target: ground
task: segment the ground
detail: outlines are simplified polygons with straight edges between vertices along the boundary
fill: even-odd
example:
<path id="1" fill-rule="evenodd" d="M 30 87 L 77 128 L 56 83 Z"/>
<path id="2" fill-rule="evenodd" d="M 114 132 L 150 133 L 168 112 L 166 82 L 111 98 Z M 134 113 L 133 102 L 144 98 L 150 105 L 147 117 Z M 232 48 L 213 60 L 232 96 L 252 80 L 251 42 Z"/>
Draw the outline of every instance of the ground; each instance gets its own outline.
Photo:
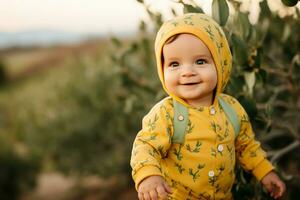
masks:
<path id="1" fill-rule="evenodd" d="M 135 190 L 133 187 L 116 191 L 112 191 L 111 189 L 116 183 L 117 179 L 102 180 L 96 176 L 92 176 L 82 179 L 81 186 L 75 186 L 76 179 L 67 177 L 61 174 L 52 172 L 52 173 L 42 173 L 38 179 L 38 185 L 33 191 L 25 195 L 20 199 L 25 200 L 73 200 L 103 200 L 115 199 L 124 200 L 137 200 L 137 195 Z"/>

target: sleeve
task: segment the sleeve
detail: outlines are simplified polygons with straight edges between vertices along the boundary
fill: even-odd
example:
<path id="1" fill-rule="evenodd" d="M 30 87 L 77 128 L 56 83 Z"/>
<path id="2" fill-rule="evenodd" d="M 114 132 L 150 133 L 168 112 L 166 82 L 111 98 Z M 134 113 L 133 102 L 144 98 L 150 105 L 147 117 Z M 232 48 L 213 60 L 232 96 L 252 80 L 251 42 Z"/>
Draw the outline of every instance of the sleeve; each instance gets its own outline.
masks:
<path id="1" fill-rule="evenodd" d="M 255 135 L 252 128 L 251 123 L 247 114 L 245 110 L 239 102 L 234 98 L 228 95 L 222 95 L 227 102 L 232 105 L 237 112 L 240 123 L 240 131 L 235 141 L 235 145 L 236 157 L 239 163 L 240 163 L 244 170 L 252 172 L 256 179 L 260 181 L 265 175 L 274 169 L 271 163 L 267 160 L 266 156 L 266 152 L 261 148 L 260 142 L 255 139 Z"/>
<path id="2" fill-rule="evenodd" d="M 266 152 L 261 148 L 260 142 L 255 139 L 255 135 L 252 128 L 249 118 L 246 112 L 243 107 L 239 104 L 237 100 L 234 100 L 238 106 L 238 113 L 241 123 L 240 132 L 236 139 L 235 143 L 236 151 L 236 155 L 237 159 L 243 168 L 243 169 L 247 171 L 251 171 L 254 176 L 260 181 L 265 175 L 274 169 L 271 163 L 267 160 L 266 156 Z"/>
<path id="3" fill-rule="evenodd" d="M 143 118 L 142 128 L 137 135 L 134 141 L 132 151 L 130 164 L 132 168 L 132 177 L 135 182 L 135 186 L 137 190 L 140 182 L 148 176 L 157 175 L 163 176 L 160 165 L 160 161 L 166 156 L 169 149 L 171 145 L 171 140 L 173 128 L 171 115 L 166 106 L 162 104 L 158 104 Z"/>

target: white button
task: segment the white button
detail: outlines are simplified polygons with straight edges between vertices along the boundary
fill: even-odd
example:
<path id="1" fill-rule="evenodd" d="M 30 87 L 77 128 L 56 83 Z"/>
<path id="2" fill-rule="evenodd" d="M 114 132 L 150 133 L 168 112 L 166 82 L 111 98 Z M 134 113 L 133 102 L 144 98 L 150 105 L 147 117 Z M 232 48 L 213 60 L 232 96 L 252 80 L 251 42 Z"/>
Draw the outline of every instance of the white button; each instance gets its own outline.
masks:
<path id="1" fill-rule="evenodd" d="M 183 121 L 184 119 L 183 115 L 179 115 L 178 118 L 179 121 Z"/>
<path id="2" fill-rule="evenodd" d="M 223 145 L 220 144 L 220 146 L 219 144 L 217 148 L 219 152 L 222 152 L 224 150 Z"/>
<path id="3" fill-rule="evenodd" d="M 210 177 L 214 177 L 214 171 L 210 170 L 212 171 L 209 171 L 208 176 Z"/>
<path id="4" fill-rule="evenodd" d="M 210 114 L 213 115 L 215 115 L 216 111 L 214 107 L 213 106 L 210 110 Z"/>

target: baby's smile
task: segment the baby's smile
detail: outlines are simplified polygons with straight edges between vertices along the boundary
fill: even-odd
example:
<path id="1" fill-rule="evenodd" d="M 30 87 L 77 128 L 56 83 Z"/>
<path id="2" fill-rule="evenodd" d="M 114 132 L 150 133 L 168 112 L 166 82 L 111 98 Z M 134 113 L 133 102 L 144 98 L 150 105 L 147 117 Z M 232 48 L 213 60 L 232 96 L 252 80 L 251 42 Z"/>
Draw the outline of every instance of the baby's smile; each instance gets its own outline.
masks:
<path id="1" fill-rule="evenodd" d="M 191 85 L 198 84 L 198 82 L 193 82 L 195 83 L 184 83 L 181 85 Z"/>
<path id="2" fill-rule="evenodd" d="M 202 82 L 200 81 L 195 81 L 191 82 L 188 82 L 180 83 L 180 85 L 190 86 L 199 84 Z"/>

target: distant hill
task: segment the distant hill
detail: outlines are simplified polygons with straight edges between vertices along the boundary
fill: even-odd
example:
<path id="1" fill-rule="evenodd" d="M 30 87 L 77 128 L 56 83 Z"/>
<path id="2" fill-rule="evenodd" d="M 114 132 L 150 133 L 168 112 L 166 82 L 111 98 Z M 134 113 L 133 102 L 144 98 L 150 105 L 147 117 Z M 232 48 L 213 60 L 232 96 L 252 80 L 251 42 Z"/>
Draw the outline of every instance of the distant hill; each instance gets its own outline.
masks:
<path id="1" fill-rule="evenodd" d="M 89 35 L 79 34 L 76 33 L 59 31 L 47 30 L 29 30 L 31 31 L 13 32 L 0 32 L 0 48 L 5 48 L 15 46 L 23 47 L 30 46 L 47 46 L 55 44 L 64 44 L 80 42 L 93 36 Z M 100 36 L 99 34 L 98 37 Z"/>
<path id="2" fill-rule="evenodd" d="M 125 32 L 121 32 L 112 34 L 106 33 L 84 34 L 69 32 L 50 30 L 28 30 L 30 31 L 12 32 L 0 32 L 0 49 L 12 47 L 17 47 L 40 46 L 47 46 L 57 44 L 67 44 L 76 43 L 95 38 L 101 38 L 106 37 L 110 35 L 114 35 L 120 37 L 131 37 L 135 35 L 135 33 L 131 31 Z"/>

